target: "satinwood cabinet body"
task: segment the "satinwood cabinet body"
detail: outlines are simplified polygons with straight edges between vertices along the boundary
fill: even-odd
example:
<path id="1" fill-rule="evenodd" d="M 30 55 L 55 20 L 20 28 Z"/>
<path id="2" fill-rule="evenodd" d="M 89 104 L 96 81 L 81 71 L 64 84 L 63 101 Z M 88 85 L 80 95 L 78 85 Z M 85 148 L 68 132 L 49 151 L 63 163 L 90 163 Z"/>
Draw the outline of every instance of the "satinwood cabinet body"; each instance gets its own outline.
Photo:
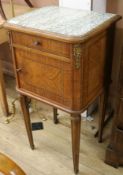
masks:
<path id="1" fill-rule="evenodd" d="M 103 119 L 105 112 L 106 92 L 110 82 L 111 59 L 112 37 L 113 39 L 114 25 L 119 18 L 119 16 L 110 14 L 99 14 L 95 12 L 90 12 L 79 10 L 74 10 L 66 8 L 54 7 L 46 7 L 13 19 L 7 22 L 5 26 L 9 31 L 10 37 L 10 41 L 13 57 L 15 72 L 17 83 L 17 90 L 21 95 L 21 103 L 28 135 L 31 147 L 34 148 L 31 130 L 29 113 L 28 109 L 27 96 L 41 101 L 53 106 L 55 110 L 57 108 L 70 113 L 71 115 L 72 143 L 74 168 L 75 173 L 78 173 L 79 155 L 80 134 L 81 120 L 81 113 L 99 96 L 101 96 L 100 105 L 100 118 Z"/>

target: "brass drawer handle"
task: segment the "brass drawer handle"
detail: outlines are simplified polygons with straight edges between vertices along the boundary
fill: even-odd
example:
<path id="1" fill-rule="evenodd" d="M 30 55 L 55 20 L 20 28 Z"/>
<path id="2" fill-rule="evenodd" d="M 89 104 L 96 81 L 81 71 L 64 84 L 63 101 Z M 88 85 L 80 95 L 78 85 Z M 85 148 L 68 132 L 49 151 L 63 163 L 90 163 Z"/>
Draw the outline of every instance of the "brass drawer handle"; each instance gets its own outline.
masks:
<path id="1" fill-rule="evenodd" d="M 40 46 L 41 44 L 41 42 L 40 41 L 37 41 L 33 42 L 33 45 L 36 46 Z"/>
<path id="2" fill-rule="evenodd" d="M 17 73 L 22 71 L 22 68 L 18 68 L 16 69 Z"/>

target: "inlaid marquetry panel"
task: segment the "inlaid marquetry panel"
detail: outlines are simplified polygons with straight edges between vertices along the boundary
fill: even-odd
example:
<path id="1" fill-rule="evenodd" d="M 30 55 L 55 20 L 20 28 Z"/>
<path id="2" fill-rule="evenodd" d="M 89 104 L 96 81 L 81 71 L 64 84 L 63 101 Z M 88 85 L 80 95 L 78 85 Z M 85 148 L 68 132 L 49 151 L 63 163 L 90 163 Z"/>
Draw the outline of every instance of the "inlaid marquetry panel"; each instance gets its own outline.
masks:
<path id="1" fill-rule="evenodd" d="M 71 107 L 72 100 L 71 102 L 72 87 L 71 82 L 72 84 L 71 78 L 72 80 L 72 72 L 69 63 L 65 63 L 65 62 L 54 59 L 47 56 L 44 56 L 40 54 L 34 54 L 27 51 L 23 51 L 23 49 L 17 49 L 16 47 L 15 51 L 16 63 L 16 67 L 18 79 L 18 84 L 20 89 L 24 89 L 34 94 L 53 100 L 64 105 L 66 104 Z"/>
<path id="2" fill-rule="evenodd" d="M 104 84 L 104 73 L 106 61 L 106 37 L 104 33 L 103 35 L 89 42 L 86 47 L 87 47 L 87 65 L 87 71 L 88 69 L 87 76 L 87 92 L 88 100 L 90 100 L 103 88 Z"/>

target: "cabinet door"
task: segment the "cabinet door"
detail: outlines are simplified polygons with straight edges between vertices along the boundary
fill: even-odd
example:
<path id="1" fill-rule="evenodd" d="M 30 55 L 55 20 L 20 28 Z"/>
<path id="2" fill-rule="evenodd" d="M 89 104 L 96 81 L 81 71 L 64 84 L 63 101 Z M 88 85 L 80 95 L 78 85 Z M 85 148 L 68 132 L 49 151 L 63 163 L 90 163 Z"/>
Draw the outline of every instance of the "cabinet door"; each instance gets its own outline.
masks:
<path id="1" fill-rule="evenodd" d="M 54 101 L 69 107 L 71 106 L 72 82 L 72 77 L 71 64 L 69 60 L 69 62 L 65 62 L 65 61 L 52 58 L 45 55 L 38 54 L 29 52 L 28 51 L 24 51 L 21 49 L 15 49 L 16 67 L 17 72 L 18 88 L 21 90 L 46 99 Z"/>

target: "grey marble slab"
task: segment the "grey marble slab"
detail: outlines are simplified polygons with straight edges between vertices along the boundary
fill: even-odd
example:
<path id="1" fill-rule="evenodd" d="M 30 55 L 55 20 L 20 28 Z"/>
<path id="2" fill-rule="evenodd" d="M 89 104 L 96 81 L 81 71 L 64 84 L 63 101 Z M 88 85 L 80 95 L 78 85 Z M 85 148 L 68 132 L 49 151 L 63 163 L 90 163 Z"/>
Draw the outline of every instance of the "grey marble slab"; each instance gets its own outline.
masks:
<path id="1" fill-rule="evenodd" d="M 109 20 L 115 16 L 115 14 L 105 13 L 99 13 L 92 11 L 77 10 L 75 9 L 66 8 L 54 6 L 49 6 L 51 7 L 45 7 L 29 12 L 25 14 L 11 19 L 7 21 L 9 24 L 18 25 L 22 27 L 30 28 L 33 29 L 37 29 L 42 31 L 51 32 L 64 35 L 71 36 L 75 37 L 82 36 L 94 29 L 95 29 L 100 25 L 104 23 Z"/>

